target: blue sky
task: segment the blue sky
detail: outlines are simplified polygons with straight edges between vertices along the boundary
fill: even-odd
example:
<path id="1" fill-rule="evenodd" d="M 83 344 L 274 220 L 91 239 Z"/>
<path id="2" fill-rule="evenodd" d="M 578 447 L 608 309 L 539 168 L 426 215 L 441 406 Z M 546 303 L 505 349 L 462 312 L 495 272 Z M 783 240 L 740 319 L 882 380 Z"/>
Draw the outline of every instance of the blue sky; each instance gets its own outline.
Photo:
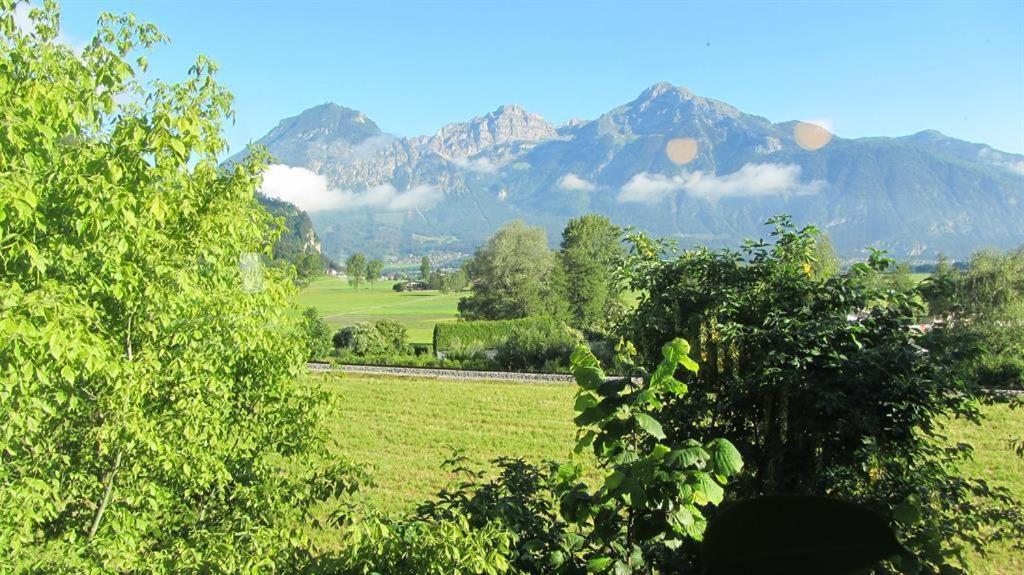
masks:
<path id="1" fill-rule="evenodd" d="M 280 119 L 329 100 L 363 111 L 387 131 L 404 136 L 432 133 L 442 125 L 486 113 L 505 103 L 517 103 L 557 123 L 576 117 L 590 119 L 635 97 L 646 87 L 662 79 L 776 121 L 803 119 L 829 120 L 840 136 L 905 135 L 928 128 L 1024 154 L 1024 1 L 938 3 L 908 0 L 901 2 L 736 2 L 732 3 L 630 2 L 355 2 L 63 2 L 64 31 L 74 42 L 89 39 L 100 11 L 132 11 L 170 36 L 173 43 L 157 48 L 150 59 L 153 74 L 167 81 L 181 78 L 198 53 L 210 56 L 222 65 L 221 79 L 236 95 L 237 124 L 226 132 L 234 152 L 269 131 Z"/>

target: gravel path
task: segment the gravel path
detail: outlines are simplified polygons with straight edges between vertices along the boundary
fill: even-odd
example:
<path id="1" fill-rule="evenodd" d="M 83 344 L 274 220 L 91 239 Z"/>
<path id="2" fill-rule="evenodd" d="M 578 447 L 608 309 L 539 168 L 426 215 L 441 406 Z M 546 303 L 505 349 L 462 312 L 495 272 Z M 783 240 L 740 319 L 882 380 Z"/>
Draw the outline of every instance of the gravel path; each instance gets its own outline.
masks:
<path id="1" fill-rule="evenodd" d="M 565 384 L 574 382 L 572 375 L 562 374 L 502 372 L 444 369 L 398 367 L 386 366 L 340 365 L 331 366 L 331 364 L 310 362 L 307 367 L 314 372 L 327 372 L 332 371 L 350 373 L 427 378 L 467 380 L 488 380 L 527 383 L 542 383 Z"/>

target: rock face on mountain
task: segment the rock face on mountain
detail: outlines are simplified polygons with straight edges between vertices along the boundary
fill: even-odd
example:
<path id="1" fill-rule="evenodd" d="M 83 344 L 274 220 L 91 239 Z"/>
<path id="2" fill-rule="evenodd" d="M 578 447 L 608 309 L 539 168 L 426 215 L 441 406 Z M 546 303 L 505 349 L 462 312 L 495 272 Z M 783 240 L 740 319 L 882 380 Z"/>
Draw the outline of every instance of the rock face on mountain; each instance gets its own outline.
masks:
<path id="1" fill-rule="evenodd" d="M 469 251 L 511 218 L 545 226 L 554 244 L 568 218 L 591 211 L 606 214 L 616 222 L 677 239 L 681 245 L 736 246 L 743 238 L 764 236 L 763 221 L 775 213 L 790 213 L 798 223 L 813 223 L 824 229 L 844 256 L 858 255 L 867 246 L 887 249 L 899 257 L 965 256 L 983 246 L 1006 248 L 1024 243 L 1024 157 L 928 131 L 900 138 L 842 139 L 795 122 L 776 123 L 663 82 L 646 89 L 638 98 L 591 121 L 574 120 L 556 128 L 537 115 L 509 105 L 467 122 L 445 126 L 432 136 L 402 138 L 384 133 L 362 113 L 329 103 L 285 120 L 260 141 L 281 163 L 310 170 L 326 179 L 325 194 L 337 194 L 338 201 L 310 214 L 329 256 L 338 258 L 357 249 L 377 255 L 433 249 Z M 808 143 L 806 134 L 824 136 Z"/>

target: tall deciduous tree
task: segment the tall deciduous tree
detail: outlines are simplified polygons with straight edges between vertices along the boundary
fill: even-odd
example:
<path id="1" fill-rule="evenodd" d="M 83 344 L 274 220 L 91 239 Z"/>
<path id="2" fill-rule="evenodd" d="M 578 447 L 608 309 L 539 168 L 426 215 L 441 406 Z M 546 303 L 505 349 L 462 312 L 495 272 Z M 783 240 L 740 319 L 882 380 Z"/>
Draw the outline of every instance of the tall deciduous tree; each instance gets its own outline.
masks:
<path id="1" fill-rule="evenodd" d="M 567 304 L 570 322 L 574 327 L 584 330 L 602 330 L 607 327 L 609 316 L 619 310 L 621 290 L 616 280 L 615 269 L 624 254 L 624 248 L 621 239 L 621 230 L 606 217 L 594 213 L 570 220 L 564 230 L 555 273 L 555 286 Z"/>
<path id="2" fill-rule="evenodd" d="M 378 259 L 375 259 L 368 262 L 366 266 L 366 279 L 372 287 L 376 281 L 380 279 L 384 265 L 382 261 Z"/>
<path id="3" fill-rule="evenodd" d="M 547 237 L 543 228 L 527 226 L 524 222 L 517 220 L 507 224 L 500 229 L 474 254 L 472 263 L 468 266 L 473 270 L 473 296 L 459 300 L 459 311 L 464 317 L 474 319 L 511 319 L 537 315 L 549 315 L 561 307 L 550 305 L 552 293 L 550 282 L 554 264 L 554 256 L 547 244 Z"/>
<path id="4" fill-rule="evenodd" d="M 303 359 L 303 342 L 287 309 L 293 288 L 284 271 L 261 268 L 261 255 L 270 254 L 272 221 L 254 198 L 267 155 L 258 152 L 227 170 L 218 169 L 217 157 L 227 149 L 219 128 L 230 111 L 230 96 L 214 79 L 215 65 L 200 57 L 184 81 L 143 90 L 134 78 L 146 64 L 139 52 L 164 39 L 153 26 L 137 24 L 133 17 L 102 16 L 95 39 L 78 52 L 58 41 L 58 15 L 52 3 L 35 12 L 28 27 L 15 26 L 12 1 L 0 0 L 0 460 L 0 547 L 4 572 L 142 573 L 286 571 L 304 535 L 297 528 L 319 492 L 280 465 L 303 465 L 321 452 L 320 396 L 294 383 Z M 333 485 L 334 472 L 319 475 L 319 485 Z"/>
<path id="5" fill-rule="evenodd" d="M 362 253 L 355 253 L 346 260 L 346 274 L 348 283 L 358 290 L 359 285 L 366 279 L 368 266 L 366 258 Z"/>
<path id="6" fill-rule="evenodd" d="M 431 274 L 432 270 L 430 261 L 429 256 L 425 255 L 421 257 L 420 271 L 421 281 L 425 283 L 430 282 Z"/>

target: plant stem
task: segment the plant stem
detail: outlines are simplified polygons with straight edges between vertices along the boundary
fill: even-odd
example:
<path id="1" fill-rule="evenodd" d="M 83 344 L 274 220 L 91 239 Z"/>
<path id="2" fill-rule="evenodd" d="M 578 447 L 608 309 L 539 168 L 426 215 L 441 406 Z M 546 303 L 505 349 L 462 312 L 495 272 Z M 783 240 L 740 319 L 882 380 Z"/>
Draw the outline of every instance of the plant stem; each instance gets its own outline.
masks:
<path id="1" fill-rule="evenodd" d="M 88 534 L 88 539 L 92 540 L 99 527 L 102 517 L 109 502 L 112 491 L 114 479 L 120 465 L 122 456 L 121 450 L 118 450 L 115 456 L 114 465 L 104 480 L 104 493 Z"/>

